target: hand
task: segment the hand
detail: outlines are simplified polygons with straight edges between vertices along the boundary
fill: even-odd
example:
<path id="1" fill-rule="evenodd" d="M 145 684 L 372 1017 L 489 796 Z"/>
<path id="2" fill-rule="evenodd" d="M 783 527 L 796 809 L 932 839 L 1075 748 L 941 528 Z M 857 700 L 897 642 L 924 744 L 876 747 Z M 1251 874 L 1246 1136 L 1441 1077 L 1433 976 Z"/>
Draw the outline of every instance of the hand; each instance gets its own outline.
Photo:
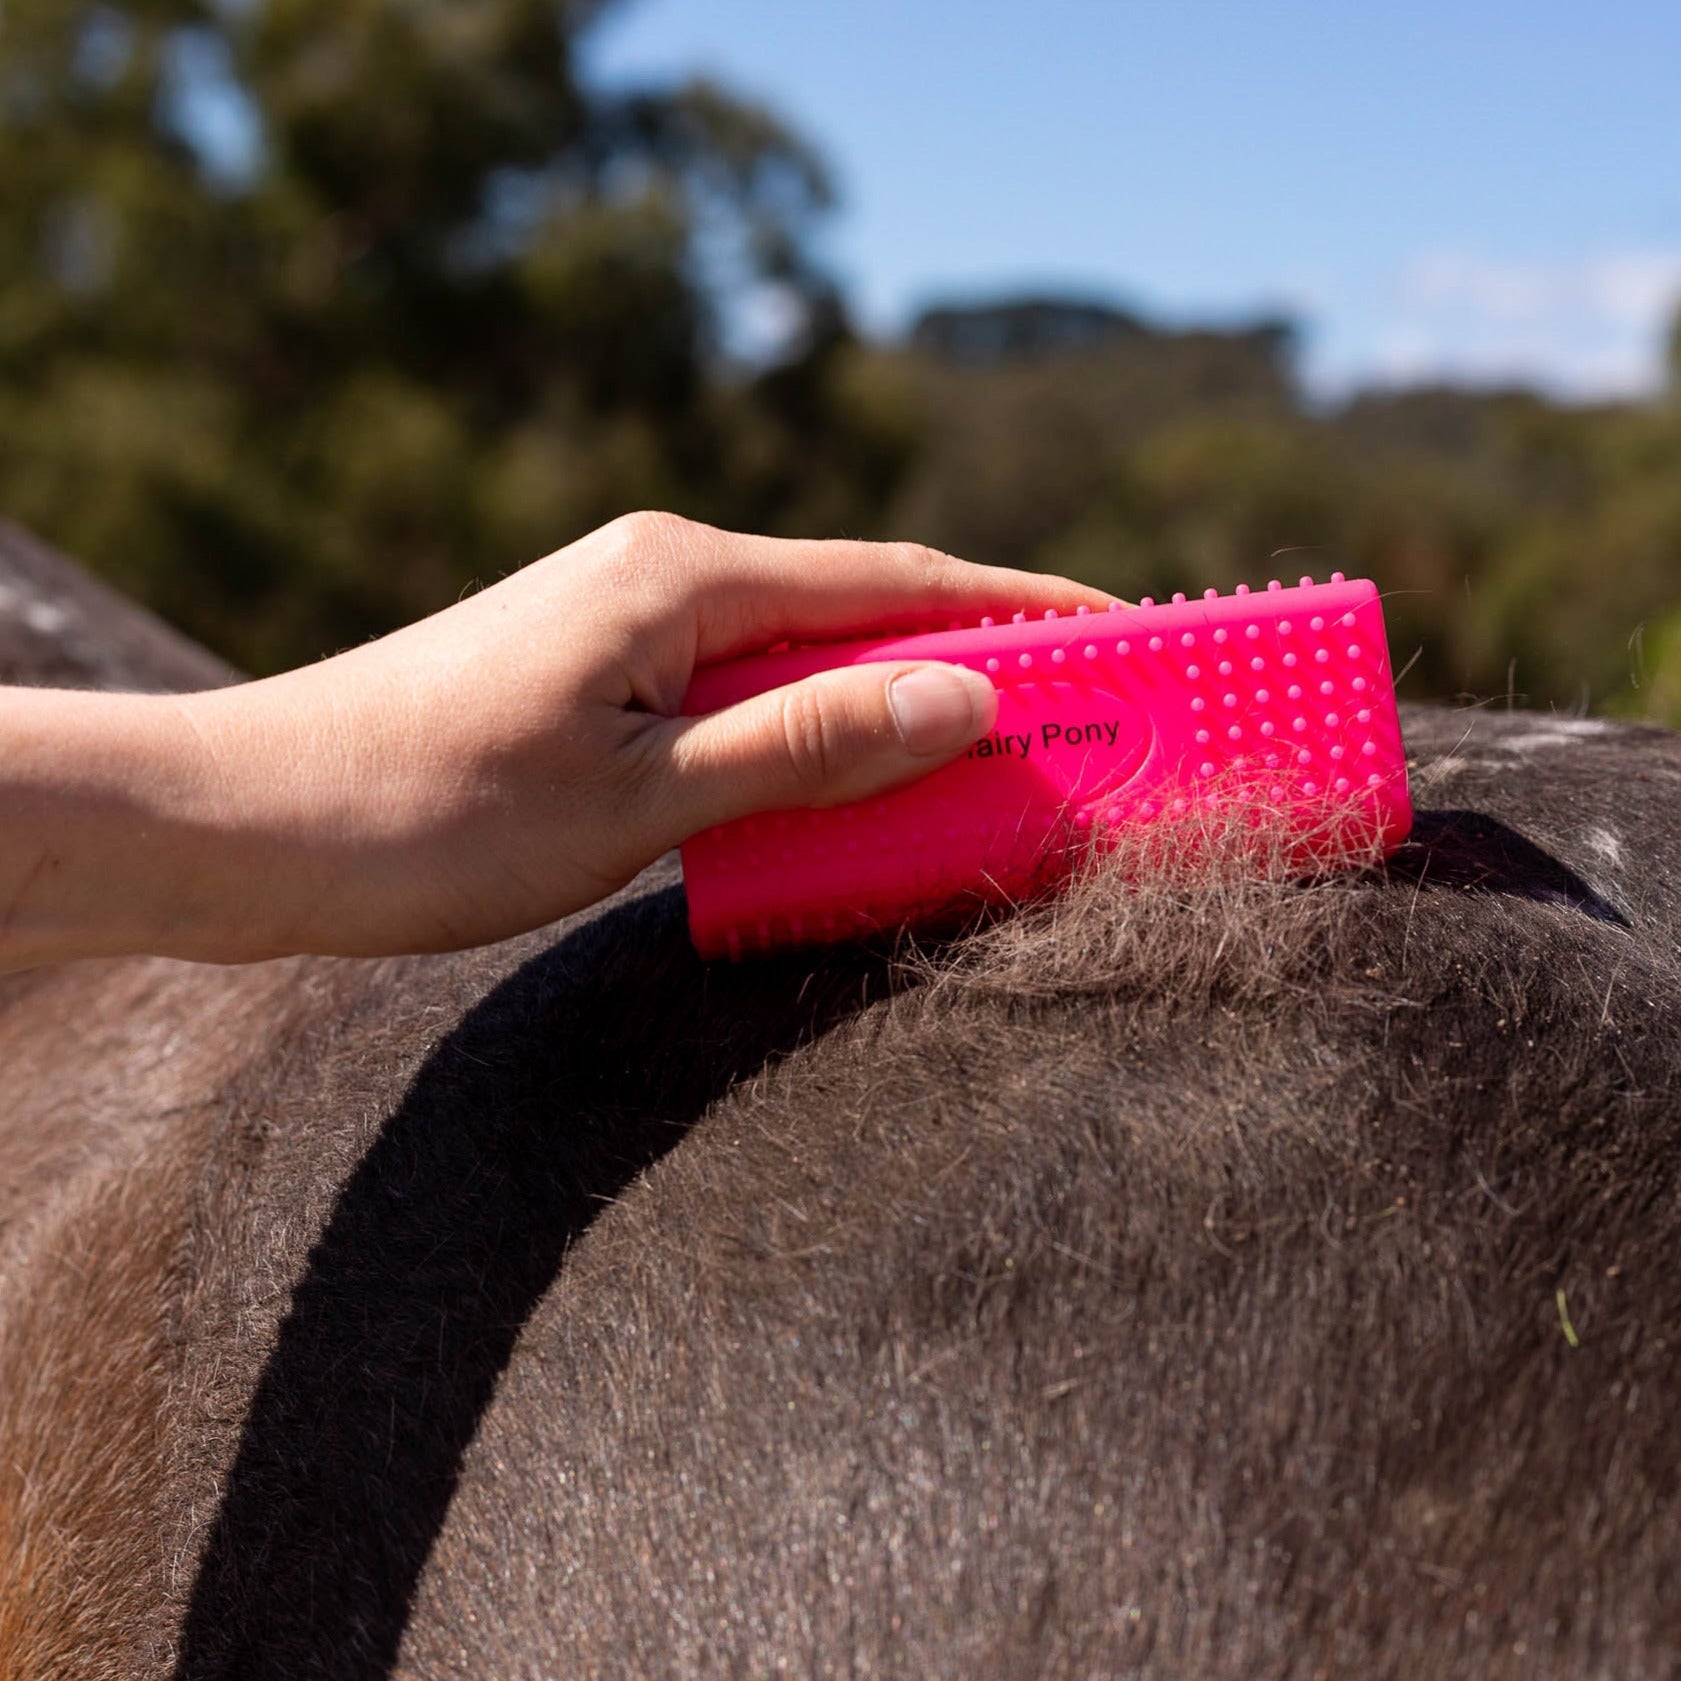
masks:
<path id="1" fill-rule="evenodd" d="M 910 545 L 788 541 L 733 535 L 664 515 L 626 517 L 435 616 L 317 665 L 243 686 L 184 697 L 63 697 L 167 712 L 170 772 L 135 792 L 170 848 L 138 927 L 110 926 L 99 949 L 147 949 L 228 962 L 298 951 L 361 954 L 456 948 L 509 936 L 589 905 L 696 830 L 757 810 L 839 803 L 912 779 L 953 757 L 992 726 L 997 698 L 982 675 L 930 662 L 835 670 L 701 719 L 677 715 L 695 666 L 790 640 L 817 640 L 979 614 L 1106 607 L 1108 595 L 1061 579 L 974 566 Z"/>

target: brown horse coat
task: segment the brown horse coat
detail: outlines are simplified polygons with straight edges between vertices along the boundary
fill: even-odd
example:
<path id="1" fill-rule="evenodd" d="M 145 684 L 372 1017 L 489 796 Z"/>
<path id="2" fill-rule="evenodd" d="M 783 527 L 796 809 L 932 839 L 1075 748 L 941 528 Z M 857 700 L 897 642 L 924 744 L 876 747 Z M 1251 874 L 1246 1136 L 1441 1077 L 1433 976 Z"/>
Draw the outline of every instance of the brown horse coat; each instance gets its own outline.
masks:
<path id="1" fill-rule="evenodd" d="M 234 971 L 147 960 L 40 970 L 0 982 L 0 1678 L 709 1676 L 1662 1677 L 1681 1669 L 1674 1396 L 1681 1381 L 1680 748 L 1667 733 L 1588 720 L 1417 710 L 1406 717 L 1421 813 L 1416 840 L 1388 869 L 1312 885 L 1095 881 L 1073 900 L 908 965 L 858 951 L 731 968 L 694 959 L 669 863 L 603 907 L 518 942 L 458 956 L 373 963 L 299 959 Z M 0 538 L 0 674 L 15 679 L 162 687 L 224 680 L 224 670 L 14 533 Z"/>

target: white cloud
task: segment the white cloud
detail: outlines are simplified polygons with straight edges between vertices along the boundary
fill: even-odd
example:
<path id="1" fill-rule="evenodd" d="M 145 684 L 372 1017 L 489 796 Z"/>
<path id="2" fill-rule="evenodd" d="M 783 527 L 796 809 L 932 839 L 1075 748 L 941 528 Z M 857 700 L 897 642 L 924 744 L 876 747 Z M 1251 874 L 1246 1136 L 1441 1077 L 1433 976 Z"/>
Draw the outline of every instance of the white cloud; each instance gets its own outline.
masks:
<path id="1" fill-rule="evenodd" d="M 1657 391 L 1663 378 L 1663 344 L 1681 295 L 1681 249 L 1612 251 L 1552 264 L 1500 261 L 1461 251 L 1439 251 L 1421 256 L 1399 275 L 1387 315 L 1373 335 L 1370 374 L 1386 384 L 1438 379 L 1471 383 L 1525 383 L 1577 398 L 1641 397 Z"/>
<path id="2" fill-rule="evenodd" d="M 1668 318 L 1681 296 L 1681 253 L 1630 253 L 1604 258 L 1589 265 L 1590 291 L 1608 315 L 1643 329 L 1656 317 Z"/>
<path id="3" fill-rule="evenodd" d="M 1404 304 L 1422 311 L 1472 310 L 1503 322 L 1534 321 L 1556 303 L 1560 274 L 1537 267 L 1484 261 L 1456 252 L 1438 252 L 1416 259 L 1401 277 L 1400 292 Z"/>
<path id="4" fill-rule="evenodd" d="M 1416 260 L 1403 274 L 1400 288 L 1403 301 L 1416 308 L 1478 311 L 1495 323 L 1509 323 L 1588 318 L 1604 326 L 1647 330 L 1681 297 L 1681 250 L 1601 254 L 1566 263 L 1532 264 L 1491 261 L 1457 252 L 1437 252 Z"/>

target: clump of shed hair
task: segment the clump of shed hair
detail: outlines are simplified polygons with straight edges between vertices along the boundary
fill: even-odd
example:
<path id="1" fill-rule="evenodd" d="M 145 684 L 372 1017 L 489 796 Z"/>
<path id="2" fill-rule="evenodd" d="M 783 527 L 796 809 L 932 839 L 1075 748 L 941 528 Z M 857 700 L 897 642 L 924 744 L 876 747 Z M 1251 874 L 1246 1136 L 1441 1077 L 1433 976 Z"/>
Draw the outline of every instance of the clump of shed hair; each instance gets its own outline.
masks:
<path id="1" fill-rule="evenodd" d="M 912 946 L 906 962 L 910 973 L 944 992 L 1024 999 L 1103 994 L 1124 996 L 1136 1008 L 1247 1004 L 1321 994 L 1332 958 L 1366 904 L 1352 889 L 1382 867 L 1384 851 L 1375 836 L 1331 814 L 1310 830 L 1270 808 L 1227 804 L 1192 808 L 1179 817 L 1110 832 L 1102 845 L 1086 849 L 1066 886 L 981 923 L 963 938 L 937 947 Z"/>

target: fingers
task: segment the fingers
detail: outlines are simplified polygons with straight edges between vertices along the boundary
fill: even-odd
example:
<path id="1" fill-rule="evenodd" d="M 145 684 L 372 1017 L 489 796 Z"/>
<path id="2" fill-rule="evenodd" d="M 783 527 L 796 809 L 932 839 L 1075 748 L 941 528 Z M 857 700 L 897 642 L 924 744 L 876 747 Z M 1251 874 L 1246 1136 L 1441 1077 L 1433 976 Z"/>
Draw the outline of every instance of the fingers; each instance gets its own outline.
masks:
<path id="1" fill-rule="evenodd" d="M 726 532 L 663 515 L 636 515 L 607 528 L 626 548 L 629 567 L 661 592 L 679 591 L 696 616 L 696 662 L 708 663 L 789 640 L 817 640 L 882 631 L 946 627 L 954 618 L 970 624 L 987 614 L 1102 611 L 1115 599 L 1101 590 L 1050 575 L 971 564 L 917 544 L 771 539 Z"/>
<path id="2" fill-rule="evenodd" d="M 864 797 L 929 773 L 986 733 L 996 720 L 997 694 L 984 676 L 960 667 L 927 662 L 871 664 L 829 671 L 701 718 L 678 718 L 654 726 L 656 765 L 651 812 L 661 830 L 655 848 L 672 845 L 701 829 L 758 811 L 832 805 Z"/>

